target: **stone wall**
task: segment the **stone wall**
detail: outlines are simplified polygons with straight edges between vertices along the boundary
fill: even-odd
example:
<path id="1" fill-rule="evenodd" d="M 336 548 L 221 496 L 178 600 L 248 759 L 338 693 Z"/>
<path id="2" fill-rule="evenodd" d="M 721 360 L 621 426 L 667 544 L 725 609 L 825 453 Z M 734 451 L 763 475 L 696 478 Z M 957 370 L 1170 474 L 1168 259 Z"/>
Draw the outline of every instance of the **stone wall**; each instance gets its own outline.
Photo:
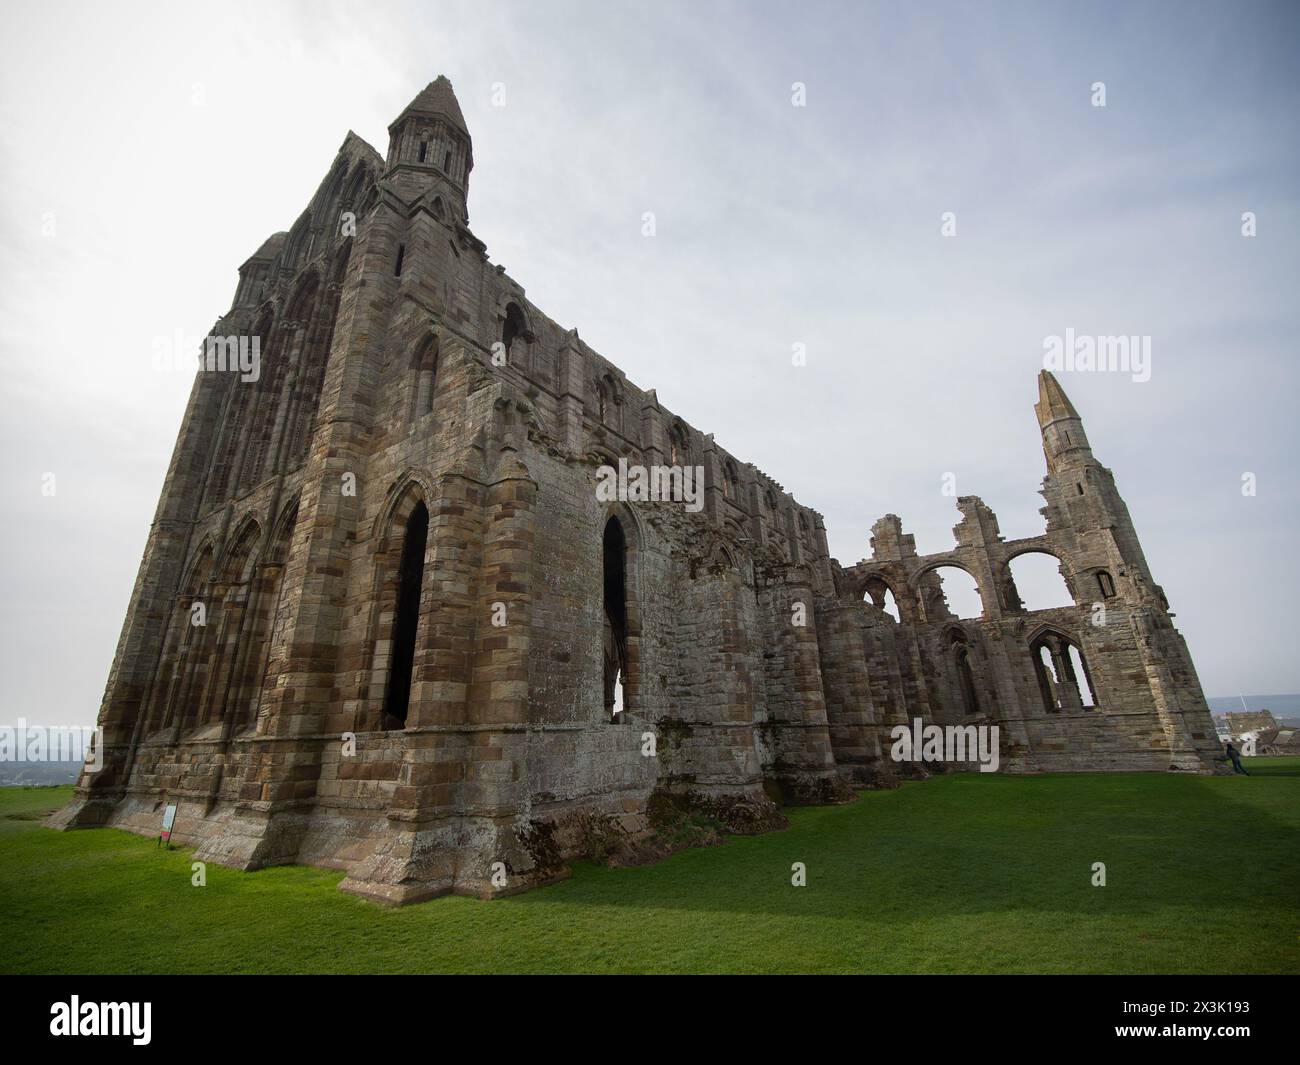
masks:
<path id="1" fill-rule="evenodd" d="M 683 420 L 530 302 L 466 226 L 471 143 L 448 83 L 439 78 L 398 117 L 386 159 L 350 133 L 310 206 L 287 233 L 274 235 L 242 266 L 234 304 L 213 333 L 257 338 L 264 358 L 255 382 L 208 368 L 197 374 L 101 706 L 105 769 L 81 775 L 75 800 L 53 823 L 65 827 L 111 824 L 152 835 L 166 802 L 180 805 L 175 837 L 205 858 L 244 868 L 302 861 L 346 870 L 345 890 L 400 903 L 447 892 L 499 895 L 562 877 L 571 858 L 640 861 L 693 839 L 782 827 L 781 805 L 851 801 L 853 787 L 890 786 L 927 768 L 890 759 L 893 728 L 913 722 L 998 726 L 1005 770 L 1210 769 L 1218 747 L 1193 666 L 1148 568 L 1111 475 L 1092 458 L 1078 415 L 1049 375 L 1040 382 L 1039 418 L 1048 463 L 1044 536 L 1006 543 L 981 500 L 962 497 L 953 551 L 921 557 L 894 515 L 875 524 L 871 558 L 846 568 L 829 557 L 822 517 Z M 698 503 L 604 499 L 599 470 L 621 464 L 701 469 Z M 1008 567 L 1027 550 L 1056 556 L 1076 604 L 1051 611 L 1024 611 Z M 981 587 L 982 617 L 961 621 L 946 608 L 937 566 L 965 568 Z M 1099 698 L 1086 708 L 1068 673 L 1077 652 Z M 898 621 L 881 609 L 886 588 L 898 602 Z"/>

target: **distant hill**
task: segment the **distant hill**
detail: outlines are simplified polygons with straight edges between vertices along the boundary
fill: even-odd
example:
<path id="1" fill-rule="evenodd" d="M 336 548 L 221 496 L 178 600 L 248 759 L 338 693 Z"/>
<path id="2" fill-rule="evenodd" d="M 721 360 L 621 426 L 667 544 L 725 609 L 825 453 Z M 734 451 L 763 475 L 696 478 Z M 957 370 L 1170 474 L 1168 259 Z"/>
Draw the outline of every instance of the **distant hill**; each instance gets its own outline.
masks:
<path id="1" fill-rule="evenodd" d="M 83 764 L 82 760 L 72 761 L 19 761 L 0 761 L 0 786 L 53 785 L 75 783 Z"/>

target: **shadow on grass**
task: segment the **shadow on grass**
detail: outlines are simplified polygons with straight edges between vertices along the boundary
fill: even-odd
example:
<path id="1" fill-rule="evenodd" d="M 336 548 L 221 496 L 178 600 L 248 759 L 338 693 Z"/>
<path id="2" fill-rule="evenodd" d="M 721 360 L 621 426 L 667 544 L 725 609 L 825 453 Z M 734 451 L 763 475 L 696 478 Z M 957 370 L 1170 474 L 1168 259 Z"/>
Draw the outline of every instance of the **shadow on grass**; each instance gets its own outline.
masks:
<path id="1" fill-rule="evenodd" d="M 1286 787 L 1250 792 L 1251 778 L 1186 777 L 1151 774 L 1069 774 L 1022 777 L 960 774 L 902 786 L 896 791 L 864 793 L 850 806 L 787 810 L 792 826 L 783 833 L 729 839 L 722 847 L 681 852 L 654 866 L 613 871 L 578 862 L 571 881 L 502 901 L 502 905 L 528 907 L 575 903 L 805 917 L 898 920 L 926 916 L 1021 913 L 1142 916 L 1175 907 L 1214 913 L 1246 892 L 1250 908 L 1295 911 L 1300 864 L 1300 789 Z M 791 886 L 792 863 L 805 863 L 808 887 Z M 1091 884 L 1094 862 L 1105 863 L 1108 882 L 1103 890 Z M 1276 778 L 1300 775 L 1284 768 Z"/>

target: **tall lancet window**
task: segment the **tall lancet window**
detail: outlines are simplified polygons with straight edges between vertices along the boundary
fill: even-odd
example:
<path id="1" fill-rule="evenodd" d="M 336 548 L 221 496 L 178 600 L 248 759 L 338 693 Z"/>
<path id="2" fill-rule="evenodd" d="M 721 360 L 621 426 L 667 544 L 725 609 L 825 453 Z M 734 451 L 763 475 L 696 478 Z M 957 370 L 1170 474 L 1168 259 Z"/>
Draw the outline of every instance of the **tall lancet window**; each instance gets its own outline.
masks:
<path id="1" fill-rule="evenodd" d="M 406 725 L 410 699 L 429 516 L 425 503 L 419 502 L 407 521 L 400 565 L 389 674 L 384 707 L 384 724 L 386 728 L 400 728 Z"/>
<path id="2" fill-rule="evenodd" d="M 614 721 L 619 720 L 625 708 L 623 699 L 626 683 L 627 657 L 627 617 L 625 559 L 626 545 L 622 527 L 617 518 L 611 517 L 606 524 L 603 537 L 603 696 L 605 709 Z"/>
<path id="3" fill-rule="evenodd" d="M 414 387 L 412 393 L 412 406 L 410 420 L 415 422 L 432 411 L 439 349 L 437 338 L 431 336 L 416 348 L 412 363 L 414 374 Z"/>

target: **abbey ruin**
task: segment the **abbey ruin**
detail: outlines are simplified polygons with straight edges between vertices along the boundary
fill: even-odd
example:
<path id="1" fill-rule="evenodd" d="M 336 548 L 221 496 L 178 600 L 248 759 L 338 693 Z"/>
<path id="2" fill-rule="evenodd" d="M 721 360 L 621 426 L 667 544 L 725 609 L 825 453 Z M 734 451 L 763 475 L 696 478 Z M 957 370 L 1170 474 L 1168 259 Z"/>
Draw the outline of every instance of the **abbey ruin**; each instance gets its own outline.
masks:
<path id="1" fill-rule="evenodd" d="M 449 82 L 439 77 L 392 122 L 386 158 L 350 133 L 311 203 L 287 233 L 274 234 L 242 265 L 233 304 L 211 331 L 261 353 L 257 375 L 208 366 L 197 373 L 100 707 L 103 769 L 84 773 L 58 827 L 111 825 L 155 836 L 164 804 L 178 804 L 175 837 L 204 859 L 246 869 L 301 862 L 345 870 L 344 890 L 399 903 L 450 892 L 492 896 L 565 876 L 567 860 L 590 854 L 653 857 L 664 825 L 686 813 L 743 833 L 781 827 L 783 804 L 850 802 L 855 790 L 923 771 L 889 758 L 890 730 L 913 723 L 998 725 L 1000 771 L 1129 770 L 1213 772 L 1219 745 L 1195 670 L 1109 471 L 1094 457 L 1079 414 L 1051 374 L 1040 374 L 1036 410 L 1046 461 L 1042 535 L 1008 541 L 979 497 L 961 497 L 953 549 L 921 556 L 896 515 L 872 526 L 870 557 L 847 567 L 829 557 L 822 517 L 657 399 L 531 303 L 467 227 L 471 140 Z M 701 470 L 694 507 L 599 491 L 600 470 Z M 1075 605 L 1037 612 L 1024 609 L 1009 564 L 1029 551 L 1056 557 Z M 965 569 L 979 588 L 983 616 L 963 621 L 949 611 L 937 569 Z"/>

